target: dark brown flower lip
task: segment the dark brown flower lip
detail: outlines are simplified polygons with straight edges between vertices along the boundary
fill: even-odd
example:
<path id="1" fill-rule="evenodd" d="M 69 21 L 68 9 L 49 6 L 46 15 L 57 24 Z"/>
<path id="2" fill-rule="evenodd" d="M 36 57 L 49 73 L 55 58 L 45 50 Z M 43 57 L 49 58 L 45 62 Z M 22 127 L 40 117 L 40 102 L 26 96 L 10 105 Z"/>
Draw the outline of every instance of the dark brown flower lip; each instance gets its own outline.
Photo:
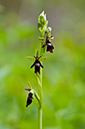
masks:
<path id="1" fill-rule="evenodd" d="M 33 97 L 33 93 L 30 92 L 28 95 L 26 106 L 27 107 L 32 103 L 32 99 L 35 99 Z"/>

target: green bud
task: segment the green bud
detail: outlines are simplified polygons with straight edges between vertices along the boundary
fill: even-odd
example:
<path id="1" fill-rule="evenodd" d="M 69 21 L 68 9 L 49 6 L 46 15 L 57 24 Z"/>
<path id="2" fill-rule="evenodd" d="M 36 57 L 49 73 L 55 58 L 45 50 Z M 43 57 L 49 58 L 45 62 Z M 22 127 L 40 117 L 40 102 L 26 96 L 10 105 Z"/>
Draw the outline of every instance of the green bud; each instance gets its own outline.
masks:
<path id="1" fill-rule="evenodd" d="M 39 31 L 41 34 L 42 36 L 44 34 L 48 24 L 48 21 L 46 19 L 46 14 L 44 14 L 44 11 L 39 15 L 38 20 L 38 27 Z"/>
<path id="2" fill-rule="evenodd" d="M 46 33 L 53 31 L 52 30 L 51 26 L 50 28 L 49 26 L 46 30 Z"/>

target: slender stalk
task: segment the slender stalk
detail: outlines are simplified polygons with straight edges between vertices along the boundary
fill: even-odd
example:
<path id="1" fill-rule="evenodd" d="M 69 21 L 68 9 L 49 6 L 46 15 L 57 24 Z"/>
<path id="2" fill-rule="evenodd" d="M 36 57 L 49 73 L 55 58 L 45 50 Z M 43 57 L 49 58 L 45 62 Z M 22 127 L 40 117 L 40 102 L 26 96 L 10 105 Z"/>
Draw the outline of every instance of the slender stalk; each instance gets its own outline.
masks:
<path id="1" fill-rule="evenodd" d="M 42 107 L 40 105 L 38 109 L 38 113 L 39 125 L 39 129 L 42 129 Z"/>
<path id="2" fill-rule="evenodd" d="M 41 84 L 39 90 L 40 102 L 40 104 L 38 110 L 38 120 L 39 118 L 38 122 L 39 120 L 38 127 L 40 129 L 42 129 L 42 70 L 41 68 L 40 78 L 40 82 Z"/>
<path id="3" fill-rule="evenodd" d="M 40 81 L 40 85 L 41 83 L 39 90 L 40 102 L 41 103 L 38 109 L 38 113 L 39 125 L 39 129 L 42 129 L 42 67 L 40 70 L 40 79 L 39 77 Z M 42 50 L 42 46 L 43 42 L 41 42 L 41 56 L 43 52 Z M 44 37 L 44 33 L 40 36 L 43 37 Z M 41 61 L 41 63 L 42 63 L 42 62 Z"/>
<path id="4" fill-rule="evenodd" d="M 39 127 L 38 125 L 39 129 L 42 129 L 42 108 L 39 108 L 38 113 L 39 115 L 38 119 L 39 117 Z"/>

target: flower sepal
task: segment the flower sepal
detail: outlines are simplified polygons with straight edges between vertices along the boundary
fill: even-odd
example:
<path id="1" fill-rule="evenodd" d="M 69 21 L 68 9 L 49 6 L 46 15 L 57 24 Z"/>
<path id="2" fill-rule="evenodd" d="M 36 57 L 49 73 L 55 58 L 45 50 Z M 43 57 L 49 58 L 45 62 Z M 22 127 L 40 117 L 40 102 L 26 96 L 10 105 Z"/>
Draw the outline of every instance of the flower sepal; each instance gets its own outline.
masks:
<path id="1" fill-rule="evenodd" d="M 34 62 L 35 60 L 35 58 L 30 56 L 27 56 L 27 57 L 29 60 Z"/>
<path id="2" fill-rule="evenodd" d="M 41 37 L 38 37 L 38 38 L 41 42 L 45 42 L 45 38 Z"/>

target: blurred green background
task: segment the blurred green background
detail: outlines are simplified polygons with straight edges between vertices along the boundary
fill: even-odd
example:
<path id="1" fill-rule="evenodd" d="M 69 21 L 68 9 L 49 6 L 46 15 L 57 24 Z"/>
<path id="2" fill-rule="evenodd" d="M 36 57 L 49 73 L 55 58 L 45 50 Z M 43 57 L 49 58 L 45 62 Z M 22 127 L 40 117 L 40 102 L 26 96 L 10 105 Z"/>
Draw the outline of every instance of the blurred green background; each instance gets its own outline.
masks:
<path id="1" fill-rule="evenodd" d="M 55 37 L 52 43 L 53 43 L 55 48 L 53 54 L 49 53 L 49 52 L 44 55 L 48 57 L 43 63 L 44 67 L 43 72 L 43 129 L 85 129 L 85 0 L 25 0 L 0 0 L 0 129 L 38 129 L 38 108 L 37 110 L 38 102 L 34 99 L 32 104 L 28 108 L 24 107 L 26 106 L 27 93 L 24 89 L 29 87 L 27 83 L 29 81 L 35 90 L 37 90 L 37 80 L 34 73 L 33 69 L 29 70 L 33 62 L 29 61 L 25 56 L 33 56 L 36 50 L 40 48 L 40 41 L 37 39 L 40 35 L 37 29 L 37 19 L 39 14 L 44 10 L 47 15 L 47 19 L 49 20 L 49 26 L 53 27 L 52 34 Z"/>

